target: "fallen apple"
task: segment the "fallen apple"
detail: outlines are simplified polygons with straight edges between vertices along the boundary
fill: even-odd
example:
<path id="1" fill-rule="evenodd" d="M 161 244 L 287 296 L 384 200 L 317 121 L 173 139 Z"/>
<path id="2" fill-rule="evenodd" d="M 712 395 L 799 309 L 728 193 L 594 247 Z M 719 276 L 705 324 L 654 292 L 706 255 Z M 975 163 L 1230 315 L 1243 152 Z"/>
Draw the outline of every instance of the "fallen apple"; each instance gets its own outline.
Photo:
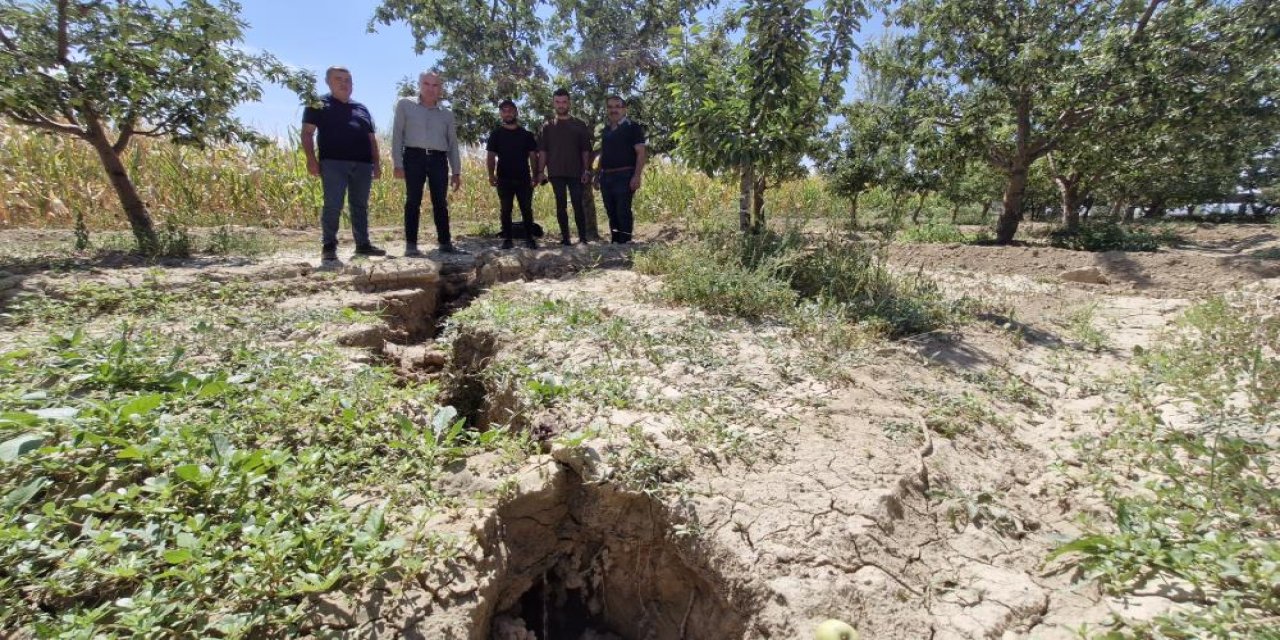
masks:
<path id="1" fill-rule="evenodd" d="M 850 625 L 842 621 L 833 619 L 829 619 L 821 623 L 815 631 L 814 640 L 858 640 L 859 637 L 857 631 Z"/>

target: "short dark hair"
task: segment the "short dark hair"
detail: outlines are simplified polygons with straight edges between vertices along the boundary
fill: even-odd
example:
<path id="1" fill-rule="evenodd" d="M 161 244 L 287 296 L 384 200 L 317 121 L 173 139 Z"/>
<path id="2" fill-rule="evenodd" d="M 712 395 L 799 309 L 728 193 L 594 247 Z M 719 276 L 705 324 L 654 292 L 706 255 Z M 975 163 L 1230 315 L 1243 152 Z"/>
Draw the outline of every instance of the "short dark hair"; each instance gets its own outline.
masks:
<path id="1" fill-rule="evenodd" d="M 611 94 L 606 99 L 606 105 L 611 100 L 616 100 L 624 107 L 629 106 L 626 100 L 620 96 L 616 94 Z"/>
<path id="2" fill-rule="evenodd" d="M 502 109 L 507 107 L 516 108 L 518 109 L 516 105 L 513 100 L 509 99 L 504 99 L 498 104 L 498 108 Z"/>
<path id="3" fill-rule="evenodd" d="M 333 65 L 326 69 L 325 76 L 326 81 L 331 77 L 333 73 L 338 72 L 344 72 L 350 74 L 350 70 L 344 66 Z"/>
<path id="4" fill-rule="evenodd" d="M 561 96 L 566 97 L 571 97 L 569 92 L 566 88 L 560 87 L 553 93 L 553 97 L 557 97 Z"/>

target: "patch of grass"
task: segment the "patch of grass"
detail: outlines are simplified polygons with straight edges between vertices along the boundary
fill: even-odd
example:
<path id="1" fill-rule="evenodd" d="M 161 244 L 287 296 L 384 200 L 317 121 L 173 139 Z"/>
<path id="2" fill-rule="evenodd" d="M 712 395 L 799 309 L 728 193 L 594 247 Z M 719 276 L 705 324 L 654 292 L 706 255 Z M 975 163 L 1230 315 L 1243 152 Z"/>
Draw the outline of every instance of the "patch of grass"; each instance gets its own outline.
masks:
<path id="1" fill-rule="evenodd" d="M 989 241 L 993 238 L 987 231 L 971 234 L 965 233 L 953 224 L 936 222 L 931 222 L 926 224 L 906 228 L 898 233 L 898 241 L 905 243 L 922 244 L 926 243 L 939 244 L 969 244 Z"/>
<path id="2" fill-rule="evenodd" d="M 219 307 L 231 310 L 263 309 L 285 294 L 281 287 L 260 286 L 244 281 L 217 282 L 209 281 L 180 286 L 170 286 L 164 282 L 162 272 L 154 270 L 136 287 L 89 281 L 83 281 L 51 295 L 34 294 L 19 298 L 12 304 L 7 316 L 7 321 L 18 326 L 57 323 L 86 324 L 104 316 L 143 317 L 158 319 L 180 320 L 196 311 Z"/>
<path id="3" fill-rule="evenodd" d="M 1071 311 L 1066 318 L 1066 328 L 1070 336 L 1090 351 L 1099 352 L 1109 348 L 1110 340 L 1106 333 L 1097 326 L 1097 303 L 1090 303 Z"/>
<path id="4" fill-rule="evenodd" d="M 1155 580 L 1167 580 L 1184 587 L 1197 607 L 1142 623 L 1123 621 L 1106 637 L 1233 638 L 1273 637 L 1280 609 L 1280 501 L 1280 446 L 1274 436 L 1280 403 L 1280 317 L 1256 303 L 1218 298 L 1191 308 L 1158 346 L 1137 358 L 1143 378 L 1133 381 L 1117 411 L 1122 426 L 1109 436 L 1081 443 L 1092 481 L 1112 510 L 1110 522 L 1058 548 L 1052 557 L 1068 554 L 1109 592 L 1124 593 Z M 1165 407 L 1171 399 L 1186 417 L 1171 420 Z M 1129 477 L 1142 478 L 1140 487 L 1131 485 Z"/>
<path id="5" fill-rule="evenodd" d="M 1080 251 L 1098 252 L 1113 251 L 1156 251 L 1162 246 L 1174 245 L 1183 241 L 1182 236 L 1172 227 L 1147 228 L 1141 225 L 1125 224 L 1110 220 L 1088 222 L 1081 225 L 1078 231 L 1071 233 L 1061 230 L 1055 231 L 1049 235 L 1049 241 L 1052 246 Z"/>
<path id="6" fill-rule="evenodd" d="M 980 427 L 989 426 L 1007 434 L 1012 428 L 1008 422 L 978 395 L 966 392 L 960 395 L 940 394 L 933 392 L 926 392 L 926 397 L 931 397 L 932 401 L 924 416 L 926 426 L 930 431 L 950 439 L 972 434 Z"/>
<path id="7" fill-rule="evenodd" d="M 962 306 L 945 300 L 935 284 L 921 276 L 901 276 L 891 273 L 875 250 L 844 238 L 829 236 L 811 241 L 795 231 L 744 236 L 724 231 L 708 233 L 696 241 L 649 252 L 635 260 L 640 272 L 664 275 L 663 295 L 672 302 L 691 305 L 716 314 L 740 317 L 752 321 L 796 322 L 797 326 L 809 326 L 815 316 L 836 314 L 847 322 L 868 324 L 894 337 L 928 332 L 956 321 L 962 316 Z M 814 314 L 814 307 L 797 309 L 802 301 L 816 301 L 823 313 Z"/>

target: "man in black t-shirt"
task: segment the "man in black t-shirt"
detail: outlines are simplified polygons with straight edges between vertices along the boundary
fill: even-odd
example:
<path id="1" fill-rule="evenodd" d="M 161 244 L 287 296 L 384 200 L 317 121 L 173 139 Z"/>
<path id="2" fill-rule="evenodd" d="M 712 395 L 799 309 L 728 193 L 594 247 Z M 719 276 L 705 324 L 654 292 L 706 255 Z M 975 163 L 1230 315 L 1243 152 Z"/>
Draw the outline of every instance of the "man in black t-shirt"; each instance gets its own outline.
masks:
<path id="1" fill-rule="evenodd" d="M 523 224 L 530 234 L 526 242 L 528 248 L 536 248 L 537 244 L 532 235 L 533 222 L 532 197 L 538 163 L 538 144 L 533 134 L 519 124 L 517 107 L 513 101 L 505 100 L 498 106 L 502 124 L 490 133 L 487 144 L 487 167 L 490 184 L 496 187 L 500 202 L 501 231 L 503 239 L 502 248 L 509 249 L 513 246 L 512 223 L 512 212 L 513 198 L 518 200 Z"/>
<path id="2" fill-rule="evenodd" d="M 634 194 L 641 186 L 643 170 L 647 160 L 645 131 L 643 127 L 627 118 L 627 104 L 620 96 L 612 95 L 606 100 L 607 120 L 600 133 L 600 190 L 610 224 L 612 243 L 625 244 L 631 242 L 634 224 L 632 205 Z"/>
<path id="3" fill-rule="evenodd" d="M 365 106 L 351 99 L 353 88 L 351 73 L 346 68 L 334 66 L 326 70 L 325 81 L 331 92 L 322 98 L 320 106 L 309 106 L 304 110 L 301 137 L 309 174 L 321 178 L 323 189 L 323 207 L 321 213 L 322 239 L 322 262 L 337 261 L 337 234 L 344 197 L 348 200 L 356 256 L 383 256 L 387 253 L 371 243 L 368 231 L 368 204 L 372 181 L 380 177 L 380 160 L 373 119 Z M 319 154 L 317 159 L 315 139 L 318 131 Z"/>

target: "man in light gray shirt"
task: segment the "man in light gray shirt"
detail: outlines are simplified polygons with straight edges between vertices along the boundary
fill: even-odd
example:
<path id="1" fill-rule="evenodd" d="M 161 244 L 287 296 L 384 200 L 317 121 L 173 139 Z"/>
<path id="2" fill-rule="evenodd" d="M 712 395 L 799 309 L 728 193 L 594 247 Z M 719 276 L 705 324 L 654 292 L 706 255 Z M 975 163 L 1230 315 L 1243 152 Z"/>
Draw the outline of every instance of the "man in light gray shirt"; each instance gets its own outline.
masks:
<path id="1" fill-rule="evenodd" d="M 442 76 L 432 70 L 419 75 L 420 95 L 416 98 L 403 98 L 397 102 L 392 128 L 392 154 L 395 177 L 404 179 L 406 184 L 406 199 L 404 210 L 406 257 L 421 256 L 417 243 L 424 184 L 429 188 L 439 248 L 442 253 L 461 253 L 452 244 L 449 224 L 447 198 L 449 181 L 455 191 L 461 186 L 461 161 L 454 113 L 440 105 L 443 88 Z"/>

